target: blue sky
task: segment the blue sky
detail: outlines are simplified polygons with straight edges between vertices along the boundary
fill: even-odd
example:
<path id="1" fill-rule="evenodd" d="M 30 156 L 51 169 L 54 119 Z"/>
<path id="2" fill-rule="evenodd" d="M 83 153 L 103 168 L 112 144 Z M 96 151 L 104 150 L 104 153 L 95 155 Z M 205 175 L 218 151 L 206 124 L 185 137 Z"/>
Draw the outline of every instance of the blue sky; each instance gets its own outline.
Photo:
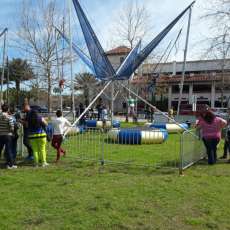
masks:
<path id="1" fill-rule="evenodd" d="M 113 30 L 113 26 L 117 19 L 119 12 L 126 3 L 133 0 L 79 0 L 83 8 L 104 49 L 107 50 L 114 47 L 114 43 L 111 42 L 113 39 L 111 31 Z M 145 5 L 151 17 L 150 24 L 153 29 L 144 43 L 148 42 L 152 39 L 167 25 L 186 7 L 193 1 L 191 0 L 137 0 L 141 3 Z M 200 42 L 205 39 L 209 33 L 208 24 L 199 18 L 204 14 L 204 8 L 207 7 L 207 0 L 197 0 L 193 10 L 192 22 L 188 56 L 188 60 L 200 59 L 206 44 Z M 16 33 L 18 29 L 22 3 L 24 0 L 1 0 L 0 17 L 0 29 L 7 27 L 9 28 L 9 45 L 12 46 L 12 40 L 16 38 Z M 170 40 L 175 38 L 182 25 L 183 27 L 183 35 L 180 40 L 179 51 L 171 58 L 181 62 L 183 58 L 184 43 L 186 30 L 187 20 L 187 15 L 163 41 L 156 50 L 156 53 L 161 54 Z M 75 43 L 82 44 L 84 41 L 79 33 L 80 29 L 76 14 L 73 7 L 72 18 L 73 30 Z M 22 54 L 18 52 L 12 47 L 9 47 L 8 54 L 10 58 L 16 57 L 27 58 L 24 56 L 19 56 Z M 68 6 L 68 0 L 56 0 L 61 10 Z M 74 65 L 74 71 L 85 70 L 85 66 L 80 62 L 76 62 Z M 2 39 L 0 39 L 0 58 L 2 58 Z M 27 1 L 33 1 L 35 5 L 39 0 L 25 0 Z M 50 0 L 44 0 L 48 2 Z"/>
<path id="2" fill-rule="evenodd" d="M 86 14 L 90 21 L 104 48 L 107 49 L 111 48 L 110 40 L 111 40 L 111 28 L 117 17 L 119 11 L 128 0 L 81 0 L 80 2 L 83 8 L 86 12 Z M 158 33 L 188 5 L 191 3 L 191 0 L 140 0 L 140 2 L 144 3 L 150 14 L 153 28 L 153 31 L 150 39 L 154 37 Z M 201 48 L 197 45 L 200 40 L 204 39 L 208 31 L 208 27 L 205 23 L 199 19 L 203 12 L 204 5 L 206 1 L 204 0 L 197 0 L 193 10 L 193 17 L 191 30 L 189 59 L 195 59 L 199 58 Z M 18 25 L 18 21 L 20 14 L 20 6 L 23 0 L 1 0 L 0 17 L 0 28 L 8 27 L 9 29 L 10 38 L 14 38 Z M 57 1 L 61 8 L 68 5 L 67 0 L 57 0 Z M 74 25 L 77 21 L 76 15 L 73 10 L 73 23 Z M 12 56 L 16 55 L 14 50 L 10 49 L 10 55 Z M 184 23 L 186 26 L 186 22 L 184 19 Z M 179 54 L 179 58 L 181 58 L 181 54 Z M 77 43 L 77 38 L 74 38 Z M 165 42 L 169 41 L 167 38 Z M 181 51 L 183 48 L 181 44 Z M 35 3 L 37 0 L 34 0 Z M 184 33 L 185 35 L 185 28 Z"/>

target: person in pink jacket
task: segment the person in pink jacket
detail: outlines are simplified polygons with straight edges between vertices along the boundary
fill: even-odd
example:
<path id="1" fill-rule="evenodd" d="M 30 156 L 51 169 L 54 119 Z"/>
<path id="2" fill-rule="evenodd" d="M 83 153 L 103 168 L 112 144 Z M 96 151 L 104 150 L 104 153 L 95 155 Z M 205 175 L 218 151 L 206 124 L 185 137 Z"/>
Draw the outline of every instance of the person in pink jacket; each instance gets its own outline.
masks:
<path id="1" fill-rule="evenodd" d="M 202 138 L 204 142 L 206 149 L 207 149 L 208 161 L 209 164 L 215 164 L 217 159 L 217 146 L 221 138 L 221 131 L 227 124 L 227 122 L 223 119 L 214 115 L 212 111 L 208 109 L 209 110 L 204 111 L 199 118 L 196 123 L 197 127 L 200 129 Z"/>

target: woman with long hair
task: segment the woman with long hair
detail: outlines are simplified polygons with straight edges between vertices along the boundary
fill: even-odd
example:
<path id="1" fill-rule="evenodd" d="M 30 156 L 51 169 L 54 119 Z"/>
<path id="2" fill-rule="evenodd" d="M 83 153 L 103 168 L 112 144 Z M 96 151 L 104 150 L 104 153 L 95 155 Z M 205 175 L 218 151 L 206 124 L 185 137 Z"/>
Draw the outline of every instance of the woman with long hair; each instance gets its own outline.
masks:
<path id="1" fill-rule="evenodd" d="M 217 146 L 221 138 L 221 131 L 227 124 L 227 122 L 223 119 L 219 117 L 215 116 L 215 114 L 209 109 L 207 109 L 201 113 L 199 118 L 197 122 L 196 123 L 197 127 L 201 130 L 201 135 L 205 145 L 207 151 L 208 159 L 208 163 L 211 164 L 215 164 L 217 159 Z"/>
<path id="2" fill-rule="evenodd" d="M 41 163 L 43 167 L 49 166 L 46 160 L 46 140 L 47 142 L 46 128 L 47 124 L 44 118 L 38 115 L 38 112 L 32 109 L 28 118 L 28 132 L 29 132 L 28 136 L 33 152 L 35 166 L 38 166 L 39 163 Z"/>

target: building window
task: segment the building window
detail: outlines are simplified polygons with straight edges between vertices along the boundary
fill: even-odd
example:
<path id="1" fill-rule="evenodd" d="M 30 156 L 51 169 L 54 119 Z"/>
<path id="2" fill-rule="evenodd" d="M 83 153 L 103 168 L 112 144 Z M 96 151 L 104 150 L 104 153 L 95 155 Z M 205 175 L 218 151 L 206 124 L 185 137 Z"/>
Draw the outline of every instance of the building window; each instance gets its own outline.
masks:
<path id="1" fill-rule="evenodd" d="M 124 57 L 120 57 L 120 64 L 122 64 L 125 58 Z"/>
<path id="2" fill-rule="evenodd" d="M 173 85 L 172 88 L 172 93 L 179 93 L 180 92 L 179 85 Z M 189 85 L 184 85 L 183 88 L 183 93 L 188 93 L 189 91 Z"/>
<path id="3" fill-rule="evenodd" d="M 211 92 L 211 85 L 204 85 L 200 84 L 202 85 L 193 85 L 193 92 L 196 93 L 200 93 Z"/>

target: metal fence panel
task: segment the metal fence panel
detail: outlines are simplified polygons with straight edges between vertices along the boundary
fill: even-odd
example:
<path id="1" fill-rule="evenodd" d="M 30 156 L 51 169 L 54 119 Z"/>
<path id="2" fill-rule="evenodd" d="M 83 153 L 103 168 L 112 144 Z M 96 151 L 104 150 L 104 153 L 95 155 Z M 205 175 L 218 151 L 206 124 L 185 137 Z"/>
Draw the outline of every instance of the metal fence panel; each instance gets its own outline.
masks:
<path id="1" fill-rule="evenodd" d="M 180 169 L 181 172 L 206 156 L 206 152 L 203 143 L 196 135 L 195 131 L 186 131 L 181 134 L 169 134 L 167 141 L 162 141 L 162 130 L 152 130 L 142 127 L 138 127 L 139 128 L 124 129 L 135 134 L 126 136 L 124 135 L 118 135 L 119 130 L 113 129 L 105 129 L 89 128 L 86 130 L 81 130 L 77 128 L 70 132 L 63 143 L 63 147 L 67 152 L 67 157 L 73 157 L 74 160 L 88 160 L 98 162 L 102 164 L 106 163 L 119 164 L 123 164 L 135 166 L 141 166 L 159 168 L 167 168 Z M 24 150 L 22 133 L 20 130 L 20 136 L 18 142 L 18 154 L 24 156 Z M 47 149 L 48 153 L 55 151 L 49 142 Z"/>
<path id="2" fill-rule="evenodd" d="M 179 168 L 180 137 L 178 134 L 170 134 L 169 140 L 163 141 L 162 140 L 164 134 L 159 130 L 152 131 L 148 129 L 133 128 L 131 129 L 124 129 L 128 132 L 135 133 L 121 136 L 115 133 L 115 136 L 111 136 L 111 131 L 116 131 L 116 129 L 112 130 L 98 129 L 88 129 L 85 131 L 78 133 L 71 133 L 64 142 L 63 146 L 67 151 L 75 155 L 76 159 L 98 161 L 102 163 L 107 163 L 124 164 L 154 167 L 158 168 L 162 167 Z"/>
<path id="3" fill-rule="evenodd" d="M 159 141 L 159 137 L 160 139 L 163 131 L 157 130 L 152 131 L 150 130 L 141 130 L 141 138 L 143 138 L 140 143 L 137 144 L 135 139 L 138 138 L 134 135 L 124 136 L 120 136 L 118 140 L 109 138 L 105 140 L 104 145 L 104 156 L 105 162 L 127 164 L 159 168 L 164 167 L 168 167 L 175 168 L 178 166 L 179 160 L 178 156 L 179 150 L 180 139 L 178 135 L 170 135 L 169 139 L 173 139 L 173 142 L 168 140 L 164 142 Z M 140 132 L 140 129 L 130 129 L 135 133 Z M 123 140 L 128 139 L 129 140 Z M 152 140 L 155 139 L 155 141 Z"/>
<path id="4" fill-rule="evenodd" d="M 181 150 L 180 171 L 184 170 L 197 162 L 202 159 L 206 156 L 206 150 L 202 140 L 200 139 L 195 130 L 191 131 L 185 131 L 181 137 Z"/>
<path id="5" fill-rule="evenodd" d="M 24 157 L 25 155 L 25 147 L 23 143 L 23 128 L 22 126 L 18 129 L 18 133 L 17 148 L 17 155 L 20 157 Z"/>

